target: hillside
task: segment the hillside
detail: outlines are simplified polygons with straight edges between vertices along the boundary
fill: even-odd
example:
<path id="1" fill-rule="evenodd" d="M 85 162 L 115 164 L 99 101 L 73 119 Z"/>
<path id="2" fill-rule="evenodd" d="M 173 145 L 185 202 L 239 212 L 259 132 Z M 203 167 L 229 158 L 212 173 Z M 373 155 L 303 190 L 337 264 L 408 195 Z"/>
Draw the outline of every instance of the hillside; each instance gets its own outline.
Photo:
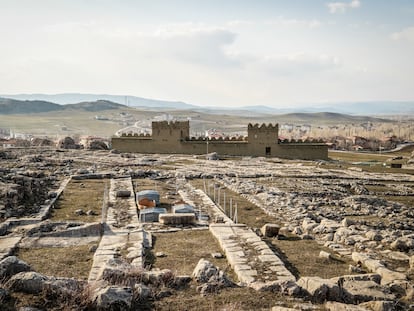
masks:
<path id="1" fill-rule="evenodd" d="M 61 111 L 68 110 L 79 110 L 95 112 L 98 111 L 127 108 L 126 106 L 112 102 L 104 100 L 100 100 L 92 102 L 83 102 L 75 104 L 63 105 L 58 104 L 40 100 L 18 100 L 7 98 L 0 98 L 0 114 L 27 114 L 40 113 Z"/>
<path id="2" fill-rule="evenodd" d="M 61 94 L 28 94 L 6 95 L 0 95 L 1 96 L 18 100 L 42 100 L 57 103 L 63 105 L 70 104 L 74 104 L 82 102 L 94 102 L 103 100 L 134 107 L 160 108 L 181 109 L 189 109 L 197 107 L 180 101 L 171 101 L 152 99 L 144 98 L 135 96 L 121 95 L 93 94 L 67 93 Z"/>
<path id="3" fill-rule="evenodd" d="M 90 102 L 80 102 L 82 103 L 63 105 L 62 107 L 66 110 L 70 109 L 75 110 L 79 110 L 92 111 L 98 111 L 115 109 L 119 109 L 126 108 L 126 106 L 124 105 L 105 100 L 96 100 L 98 101 Z"/>
<path id="4" fill-rule="evenodd" d="M 0 98 L 0 114 L 19 114 L 38 113 L 56 111 L 63 110 L 62 106 L 57 104 L 45 101 L 38 100 L 28 101 L 29 100 L 23 101 L 6 98 Z"/>

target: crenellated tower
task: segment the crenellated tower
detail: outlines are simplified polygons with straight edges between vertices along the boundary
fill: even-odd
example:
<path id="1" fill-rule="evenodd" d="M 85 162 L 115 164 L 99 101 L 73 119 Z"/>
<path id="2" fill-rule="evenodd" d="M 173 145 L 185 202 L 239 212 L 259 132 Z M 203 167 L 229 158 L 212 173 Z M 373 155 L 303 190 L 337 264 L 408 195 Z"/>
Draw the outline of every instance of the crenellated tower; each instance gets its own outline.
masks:
<path id="1" fill-rule="evenodd" d="M 278 141 L 278 124 L 273 125 L 270 123 L 267 125 L 263 123 L 262 125 L 256 124 L 251 124 L 251 122 L 248 126 L 248 141 L 251 149 L 251 153 L 255 155 L 258 154 L 262 154 L 268 156 L 273 155 L 277 147 Z"/>
<path id="2" fill-rule="evenodd" d="M 153 121 L 152 124 L 152 138 L 156 141 L 178 141 L 183 140 L 189 137 L 190 132 L 189 121 L 169 121 L 171 122 L 165 121 L 157 122 Z"/>

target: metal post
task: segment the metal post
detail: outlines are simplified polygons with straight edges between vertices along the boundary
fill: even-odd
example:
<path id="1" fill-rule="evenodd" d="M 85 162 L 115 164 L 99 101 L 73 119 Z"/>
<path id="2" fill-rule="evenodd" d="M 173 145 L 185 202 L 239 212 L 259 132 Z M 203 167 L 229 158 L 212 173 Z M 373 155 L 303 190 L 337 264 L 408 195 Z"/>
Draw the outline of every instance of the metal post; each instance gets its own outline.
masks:
<path id="1" fill-rule="evenodd" d="M 233 220 L 237 225 L 238 221 L 238 207 L 237 203 L 236 203 L 234 215 L 234 218 Z"/>
<path id="2" fill-rule="evenodd" d="M 223 202 L 224 210 L 224 214 L 226 214 L 226 195 L 224 194 L 226 194 L 224 191 L 223 196 Z"/>
<path id="3" fill-rule="evenodd" d="M 217 185 L 213 184 L 213 202 L 216 203 L 216 186 Z"/>
<path id="4" fill-rule="evenodd" d="M 232 198 L 230 198 L 230 210 L 229 215 L 231 219 L 232 217 Z"/>

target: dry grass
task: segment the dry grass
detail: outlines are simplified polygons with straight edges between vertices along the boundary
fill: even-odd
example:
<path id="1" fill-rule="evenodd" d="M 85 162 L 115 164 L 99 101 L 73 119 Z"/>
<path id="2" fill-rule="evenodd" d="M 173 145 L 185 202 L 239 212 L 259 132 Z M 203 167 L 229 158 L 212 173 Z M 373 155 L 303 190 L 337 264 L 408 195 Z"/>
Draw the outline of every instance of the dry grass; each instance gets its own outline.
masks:
<path id="1" fill-rule="evenodd" d="M 194 284 L 192 287 L 184 291 L 176 292 L 173 296 L 154 302 L 154 310 L 161 310 L 179 311 L 184 310 L 210 311 L 223 310 L 231 311 L 248 310 L 268 310 L 277 305 L 278 306 L 293 307 L 295 303 L 291 298 L 270 292 L 259 292 L 249 288 L 238 288 L 222 289 L 219 293 L 202 296 L 196 291 Z M 316 305 L 314 310 L 323 310 L 323 308 Z"/>
<path id="2" fill-rule="evenodd" d="M 334 254 L 332 251 L 320 245 L 316 241 L 310 240 L 304 240 L 296 239 L 292 237 L 289 237 L 285 240 L 270 239 L 269 241 L 282 256 L 287 264 L 287 266 L 296 277 L 309 276 L 318 276 L 322 278 L 330 278 L 347 274 L 349 274 L 348 268 L 351 260 L 344 258 L 339 258 L 339 255 L 333 257 L 337 259 L 328 260 L 319 258 L 319 252 L 322 250 Z"/>
<path id="3" fill-rule="evenodd" d="M 101 216 L 103 199 L 105 186 L 109 186 L 107 180 L 71 180 L 65 189 L 55 205 L 55 208 L 52 210 L 51 221 L 73 221 L 96 222 L 101 220 Z M 85 212 L 92 210 L 96 215 L 76 215 L 75 212 L 77 209 L 81 209 Z"/>
<path id="4" fill-rule="evenodd" d="M 328 154 L 329 158 L 335 160 L 340 161 L 345 163 L 341 163 L 342 168 L 346 168 L 350 166 L 354 166 L 356 165 L 351 163 L 363 162 L 365 164 L 369 163 L 369 165 L 361 165 L 362 170 L 368 172 L 390 174 L 414 174 L 414 170 L 402 168 L 403 169 L 394 168 L 390 168 L 388 163 L 385 161 L 389 160 L 398 155 L 408 157 L 411 155 L 406 152 L 401 152 L 381 154 L 377 153 L 368 153 L 346 152 L 329 151 Z M 323 167 L 328 168 L 335 168 L 335 165 L 330 165 L 328 164 Z M 384 166 L 383 163 L 387 163 L 388 166 Z"/>
<path id="5" fill-rule="evenodd" d="M 21 249 L 18 250 L 16 256 L 28 263 L 35 271 L 46 275 L 64 277 L 71 277 L 79 279 L 87 279 L 93 262 L 93 252 L 88 251 L 91 245 L 79 245 L 81 246 L 63 247 L 56 247 Z"/>
<path id="6" fill-rule="evenodd" d="M 392 154 L 367 153 L 348 152 L 328 151 L 328 154 L 329 158 L 336 160 L 348 162 L 384 162 L 388 159 L 389 159 L 395 156 Z"/>
<path id="7" fill-rule="evenodd" d="M 211 253 L 219 252 L 222 253 L 220 247 L 215 239 L 208 230 L 200 230 L 186 231 L 188 230 L 169 233 L 154 233 L 154 240 L 153 255 L 157 252 L 162 252 L 168 256 L 164 257 L 154 258 L 153 267 L 163 269 L 171 269 L 174 274 L 179 275 L 190 275 L 201 258 L 205 258 L 227 273 L 233 273 L 225 258 L 219 259 L 215 259 L 211 257 Z"/>
<path id="8" fill-rule="evenodd" d="M 278 223 L 277 219 L 265 213 L 262 209 L 251 203 L 237 193 L 227 189 L 221 190 L 221 203 L 223 206 L 223 191 L 225 191 L 226 195 L 226 204 L 228 210 L 229 206 L 229 201 L 231 197 L 234 209 L 237 203 L 238 210 L 238 223 L 243 223 L 250 227 L 257 228 L 261 227 L 267 223 Z M 200 189 L 204 190 L 204 181 L 201 179 L 195 179 L 190 181 L 193 186 Z M 208 183 L 213 181 L 205 181 Z"/>

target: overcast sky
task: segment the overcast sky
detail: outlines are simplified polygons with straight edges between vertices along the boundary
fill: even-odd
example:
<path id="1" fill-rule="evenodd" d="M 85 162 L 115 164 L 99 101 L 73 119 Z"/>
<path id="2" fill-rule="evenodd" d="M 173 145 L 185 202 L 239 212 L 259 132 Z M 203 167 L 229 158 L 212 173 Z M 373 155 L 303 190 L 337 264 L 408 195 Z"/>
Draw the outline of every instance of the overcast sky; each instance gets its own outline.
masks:
<path id="1" fill-rule="evenodd" d="M 51 94 L 69 92 L 132 95 L 154 99 L 179 100 L 198 105 L 230 106 L 251 105 L 266 105 L 276 107 L 303 106 L 328 102 L 386 100 L 414 100 L 414 0 L 348 0 L 331 2 L 320 0 L 135 0 L 0 0 L 0 94 L 37 93 Z"/>

